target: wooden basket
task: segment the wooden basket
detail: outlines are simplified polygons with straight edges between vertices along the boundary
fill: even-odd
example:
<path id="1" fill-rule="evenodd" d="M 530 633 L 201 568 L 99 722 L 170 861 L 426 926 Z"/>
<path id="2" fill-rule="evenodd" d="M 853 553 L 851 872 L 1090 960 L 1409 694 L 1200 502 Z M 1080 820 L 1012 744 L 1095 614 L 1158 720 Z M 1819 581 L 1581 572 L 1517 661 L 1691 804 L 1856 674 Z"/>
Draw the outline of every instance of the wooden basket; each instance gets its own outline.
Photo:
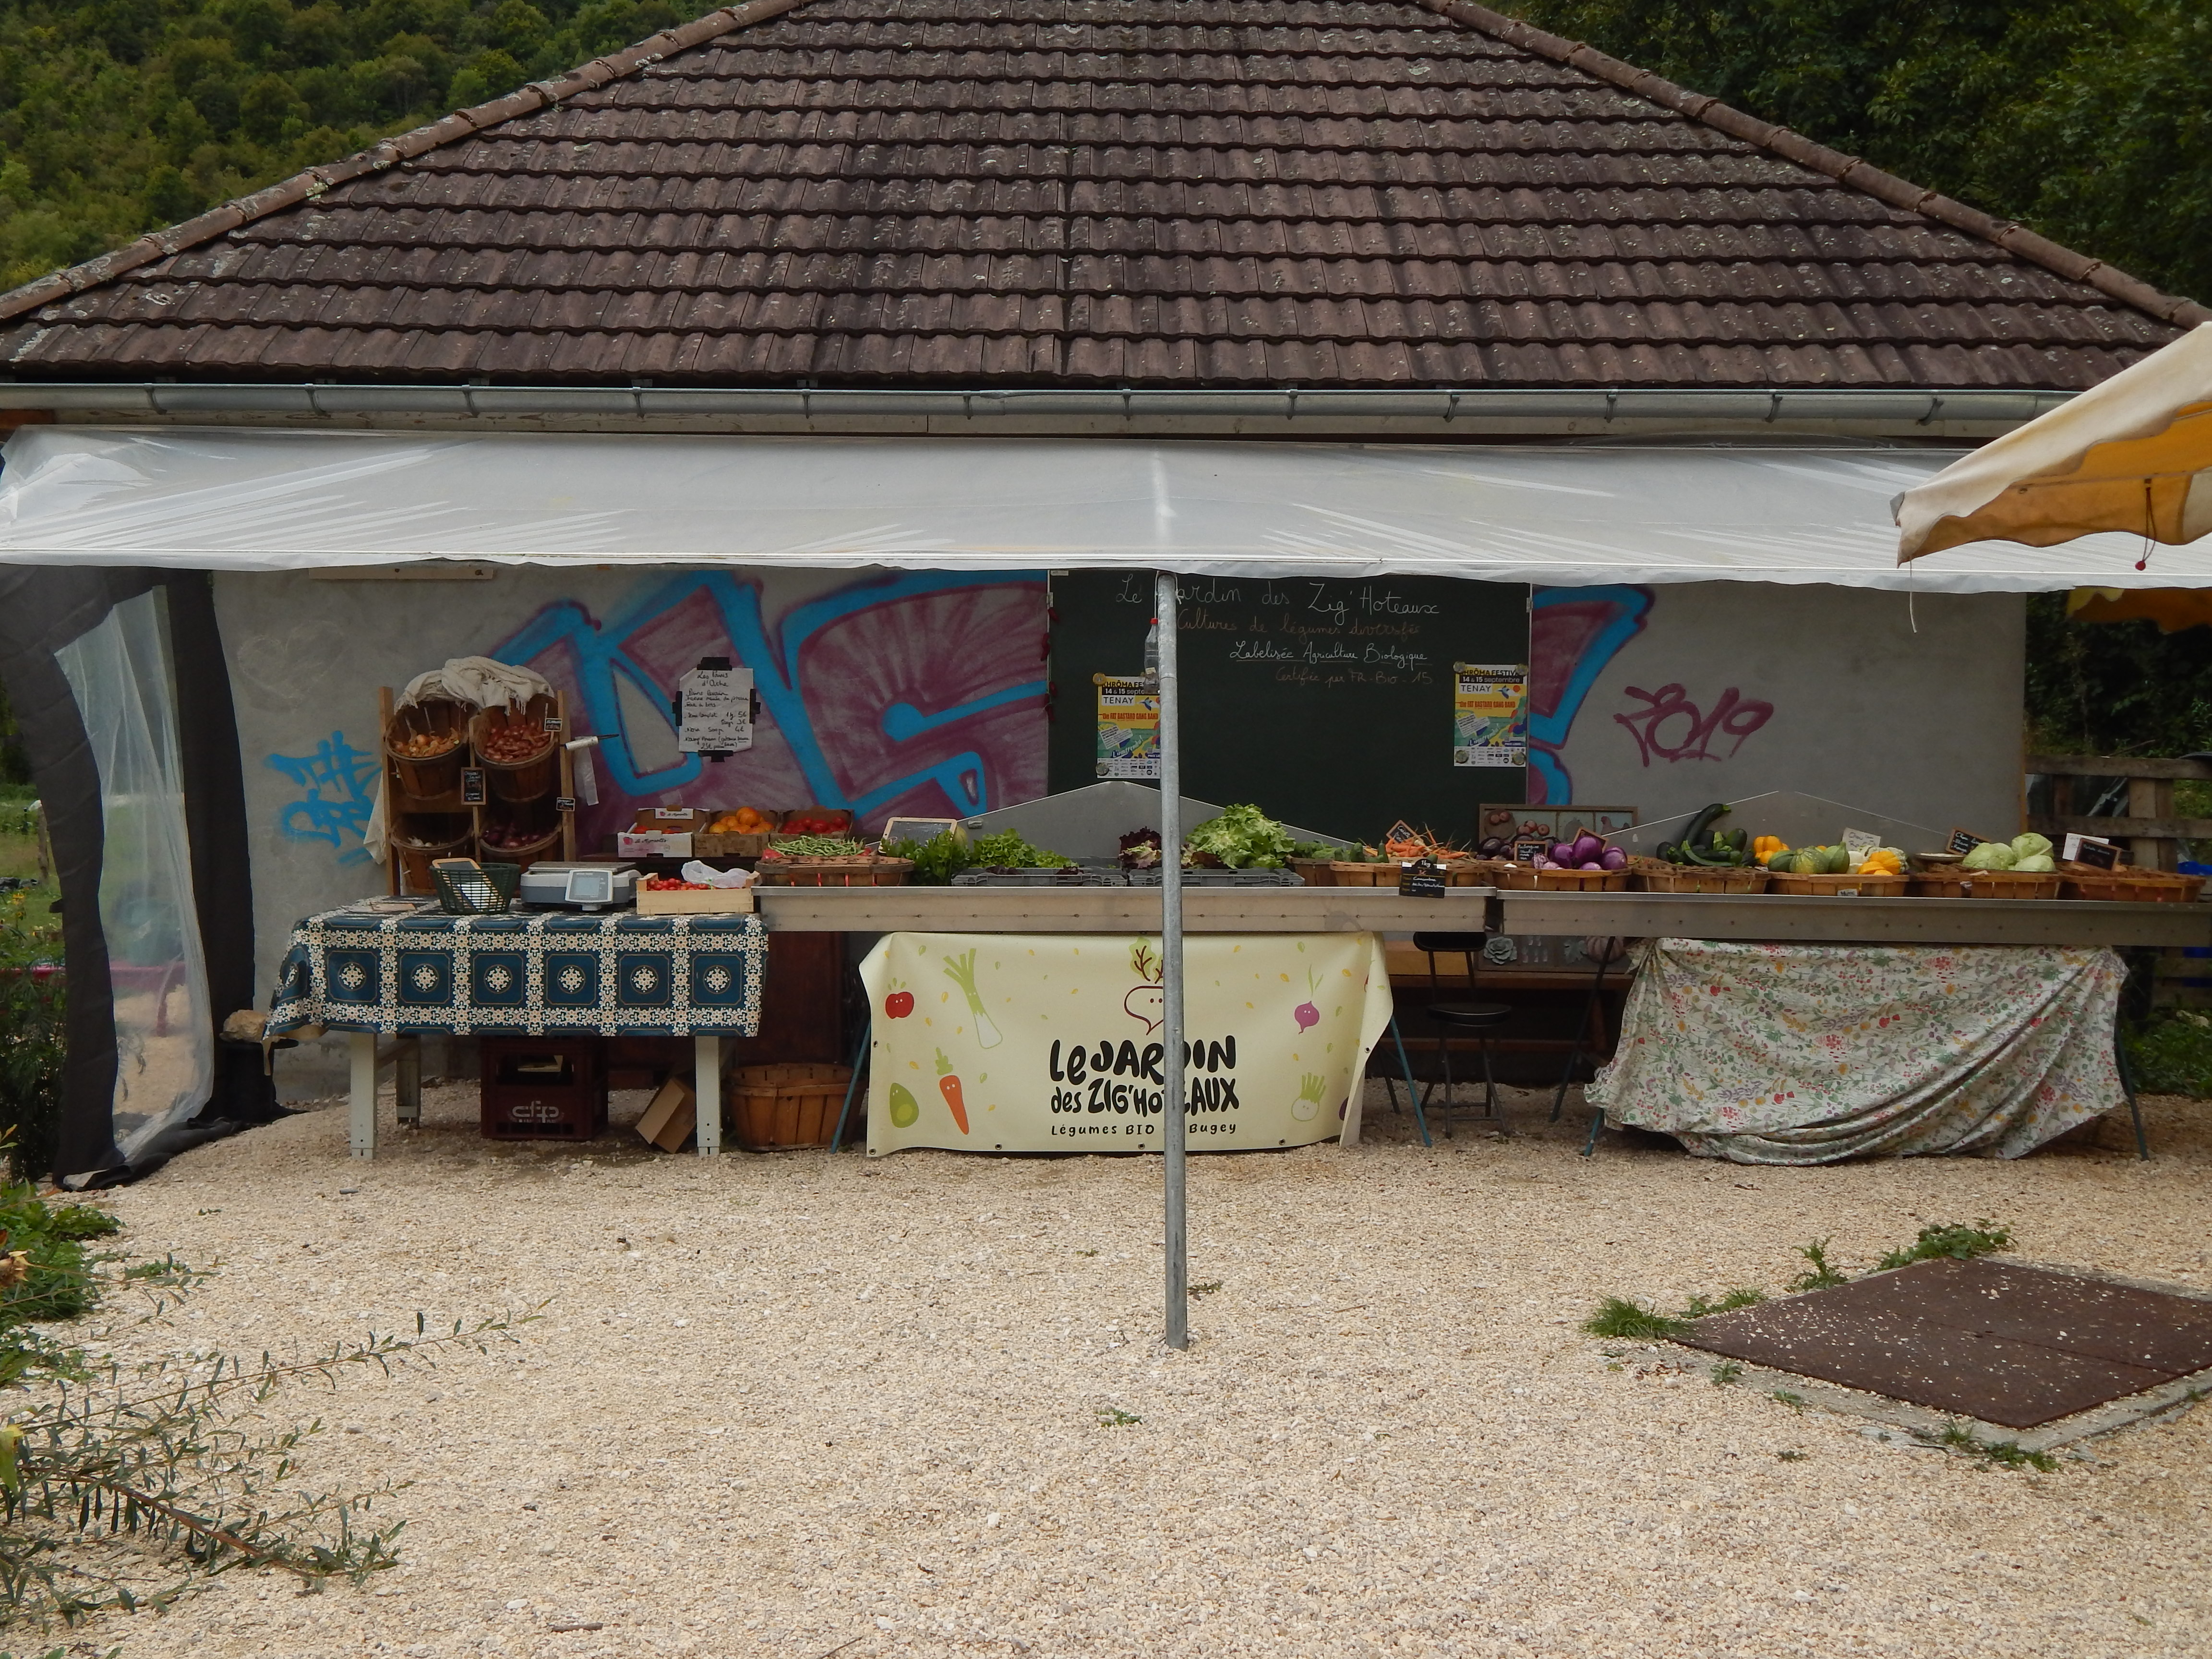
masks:
<path id="1" fill-rule="evenodd" d="M 2061 897 L 2094 901 L 2188 903 L 2198 901 L 2204 884 L 2204 878 L 2124 866 L 2107 871 L 2077 863 L 2060 863 Z"/>
<path id="2" fill-rule="evenodd" d="M 1941 869 L 1915 872 L 1907 878 L 1910 896 L 1931 897 L 2037 900 L 2059 898 L 2063 878 L 2056 873 L 1968 871 L 1953 866 Z"/>
<path id="3" fill-rule="evenodd" d="M 1835 896 L 1843 896 L 1892 897 L 1906 896 L 1910 878 L 1903 874 L 1863 874 L 1802 875 L 1768 872 L 1768 892 L 1779 895 Z"/>
<path id="4" fill-rule="evenodd" d="M 1479 860 L 1475 861 L 1481 876 L 1481 884 L 1504 890 L 1534 890 L 1538 887 L 1537 872 L 1533 867 L 1500 860 Z"/>
<path id="5" fill-rule="evenodd" d="M 1351 887 L 1396 887 L 1399 884 L 1401 866 L 1396 861 L 1374 862 L 1334 860 L 1324 865 L 1329 878 L 1320 884 Z M 1302 866 L 1294 863 L 1294 868 L 1304 873 Z"/>
<path id="6" fill-rule="evenodd" d="M 468 709 L 464 704 L 439 699 L 401 709 L 393 714 L 384 733 L 385 751 L 400 794 L 418 800 L 438 800 L 459 794 L 461 772 L 468 759 Z M 396 753 L 393 744 L 405 738 L 434 733 L 452 737 L 454 744 L 442 753 L 421 759 Z M 396 810 L 406 810 L 405 801 L 393 803 Z"/>
<path id="7" fill-rule="evenodd" d="M 1470 858 L 1448 860 L 1443 865 L 1446 884 L 1450 887 L 1479 887 L 1490 885 L 1484 861 Z"/>
<path id="8" fill-rule="evenodd" d="M 563 837 L 562 827 L 557 822 L 553 829 L 532 842 L 518 845 L 501 845 L 486 838 L 479 837 L 479 857 L 483 860 L 509 862 L 526 871 L 538 860 L 560 858 Z"/>
<path id="9" fill-rule="evenodd" d="M 484 771 L 489 795 L 506 802 L 533 802 L 556 792 L 559 781 L 559 744 L 554 733 L 542 731 L 544 720 L 554 714 L 553 700 L 541 696 L 532 697 L 519 713 L 501 706 L 478 711 L 471 724 L 471 740 L 476 750 L 475 764 Z M 543 750 L 523 761 L 506 763 L 489 758 L 484 752 L 485 739 L 512 725 L 536 729 L 545 743 Z"/>
<path id="10" fill-rule="evenodd" d="M 1630 872 L 1626 867 L 1616 871 L 1592 871 L 1553 868 L 1538 869 L 1534 872 L 1536 888 L 1545 890 L 1624 891 L 1629 889 Z"/>
<path id="11" fill-rule="evenodd" d="M 1334 862 L 1325 860 L 1295 858 L 1289 860 L 1289 867 L 1309 886 L 1331 886 L 1340 884 L 1334 878 Z"/>
<path id="12" fill-rule="evenodd" d="M 397 830 L 390 839 L 390 852 L 399 860 L 402 892 L 428 894 L 438 890 L 430 866 L 438 860 L 458 856 L 467 857 L 475 838 L 472 825 L 466 815 L 447 815 L 447 827 L 458 826 L 458 833 L 444 836 L 427 824 L 412 826 L 440 837 L 434 840 L 419 840 Z"/>
<path id="13" fill-rule="evenodd" d="M 851 1082 L 851 1068 L 843 1065 L 795 1062 L 737 1067 L 727 1075 L 727 1107 L 737 1139 L 749 1151 L 762 1152 L 830 1146 Z"/>
<path id="14" fill-rule="evenodd" d="M 911 860 L 892 858 L 858 858 L 836 860 L 763 859 L 756 868 L 757 882 L 764 885 L 832 886 L 836 887 L 898 885 L 907 884 L 915 866 Z"/>
<path id="15" fill-rule="evenodd" d="M 1699 893 L 1745 894 L 1766 890 L 1771 872 L 1759 866 L 1713 867 L 1670 865 L 1661 860 L 1633 860 L 1629 872 L 1634 890 L 1656 893 Z"/>

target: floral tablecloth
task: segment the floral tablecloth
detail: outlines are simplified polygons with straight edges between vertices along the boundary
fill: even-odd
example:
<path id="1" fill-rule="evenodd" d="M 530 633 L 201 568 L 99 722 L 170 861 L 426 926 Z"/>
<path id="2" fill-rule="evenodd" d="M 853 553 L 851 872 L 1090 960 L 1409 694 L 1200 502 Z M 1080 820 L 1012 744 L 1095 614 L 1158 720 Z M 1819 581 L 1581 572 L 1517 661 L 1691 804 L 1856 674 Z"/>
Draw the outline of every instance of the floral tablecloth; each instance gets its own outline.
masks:
<path id="1" fill-rule="evenodd" d="M 766 933 L 757 915 L 638 916 L 544 914 L 462 917 L 437 914 L 382 918 L 341 910 L 309 917 L 295 928 L 266 1029 L 271 1036 L 309 1026 L 396 1034 L 596 1032 L 604 1035 L 757 1035 L 767 951 Z"/>
<path id="2" fill-rule="evenodd" d="M 1659 939 L 1641 945 L 1616 1057 L 1595 1079 L 1588 1096 L 1613 1126 L 1653 1129 L 1678 1138 L 1692 1153 L 1747 1163 L 1809 1164 L 1857 1157 L 1947 1153 L 2016 1158 L 2090 1118 L 2125 1104 L 2113 1054 L 2114 1025 L 2124 967 L 2110 950 L 2091 948 L 1809 945 Z"/>

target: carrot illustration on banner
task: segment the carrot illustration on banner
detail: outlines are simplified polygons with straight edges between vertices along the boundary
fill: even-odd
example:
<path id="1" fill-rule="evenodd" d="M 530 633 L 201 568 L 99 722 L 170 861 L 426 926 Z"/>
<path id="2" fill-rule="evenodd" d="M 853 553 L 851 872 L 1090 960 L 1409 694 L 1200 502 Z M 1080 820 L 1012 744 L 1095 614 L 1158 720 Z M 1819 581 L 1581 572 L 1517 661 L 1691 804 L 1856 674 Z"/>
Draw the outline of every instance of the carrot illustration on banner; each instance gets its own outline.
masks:
<path id="1" fill-rule="evenodd" d="M 941 1048 L 935 1051 L 935 1063 L 939 1073 L 939 1087 L 961 1133 L 964 1135 L 969 1132 L 960 1078 L 952 1074 L 952 1064 Z"/>
<path id="2" fill-rule="evenodd" d="M 1002 1035 L 989 1017 L 976 986 L 975 961 L 978 951 L 971 948 L 963 957 L 944 957 L 946 975 L 963 993 L 975 1021 L 977 1046 L 987 1050 L 1002 1043 Z M 963 1133 L 966 1127 L 964 1115 L 961 1119 Z M 955 1103 L 956 1115 L 960 1115 L 960 1108 Z"/>

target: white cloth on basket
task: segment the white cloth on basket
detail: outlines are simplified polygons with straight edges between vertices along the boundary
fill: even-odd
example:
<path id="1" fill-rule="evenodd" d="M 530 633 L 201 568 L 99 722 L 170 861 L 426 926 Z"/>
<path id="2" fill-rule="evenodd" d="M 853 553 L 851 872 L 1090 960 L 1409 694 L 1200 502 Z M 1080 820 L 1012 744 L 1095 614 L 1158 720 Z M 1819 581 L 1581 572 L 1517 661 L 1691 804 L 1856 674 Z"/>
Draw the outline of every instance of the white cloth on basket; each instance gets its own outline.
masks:
<path id="1" fill-rule="evenodd" d="M 395 702 L 395 708 L 410 707 L 426 701 L 441 699 L 461 702 L 475 707 L 519 706 L 534 696 L 551 696 L 552 689 L 546 680 L 530 669 L 477 655 L 451 659 L 440 668 L 425 672 L 410 681 Z"/>

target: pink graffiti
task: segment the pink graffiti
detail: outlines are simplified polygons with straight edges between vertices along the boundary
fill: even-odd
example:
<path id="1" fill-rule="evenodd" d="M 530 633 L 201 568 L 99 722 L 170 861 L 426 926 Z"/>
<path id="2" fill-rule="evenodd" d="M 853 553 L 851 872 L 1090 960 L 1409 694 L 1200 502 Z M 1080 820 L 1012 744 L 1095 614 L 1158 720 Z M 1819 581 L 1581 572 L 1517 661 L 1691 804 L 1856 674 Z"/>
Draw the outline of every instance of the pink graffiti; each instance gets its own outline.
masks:
<path id="1" fill-rule="evenodd" d="M 1742 697 L 1735 687 L 1726 689 L 1708 714 L 1688 699 L 1684 685 L 1669 683 L 1654 692 L 1633 686 L 1626 687 L 1626 695 L 1647 705 L 1635 713 L 1613 714 L 1614 720 L 1629 729 L 1638 743 L 1644 765 L 1649 768 L 1654 756 L 1671 763 L 1690 760 L 1723 760 L 1732 757 L 1747 738 L 1765 726 L 1775 712 L 1772 703 Z M 1715 753 L 1716 741 L 1734 738 L 1723 753 Z"/>

